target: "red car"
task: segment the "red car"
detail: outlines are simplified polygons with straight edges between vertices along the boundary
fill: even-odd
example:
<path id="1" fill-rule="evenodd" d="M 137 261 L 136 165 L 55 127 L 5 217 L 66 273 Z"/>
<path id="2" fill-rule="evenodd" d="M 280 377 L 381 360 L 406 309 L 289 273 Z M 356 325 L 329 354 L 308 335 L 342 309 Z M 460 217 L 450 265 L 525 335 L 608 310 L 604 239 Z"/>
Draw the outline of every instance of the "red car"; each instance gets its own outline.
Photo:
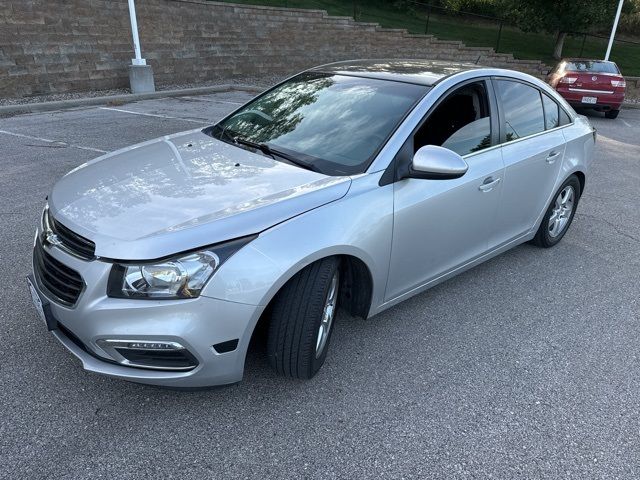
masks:
<path id="1" fill-rule="evenodd" d="M 606 117 L 614 119 L 618 116 L 620 108 L 624 100 L 626 85 L 625 80 L 616 64 L 610 61 L 577 59 L 564 59 L 547 75 L 546 81 L 575 108 L 592 108 L 598 111 L 603 111 Z"/>

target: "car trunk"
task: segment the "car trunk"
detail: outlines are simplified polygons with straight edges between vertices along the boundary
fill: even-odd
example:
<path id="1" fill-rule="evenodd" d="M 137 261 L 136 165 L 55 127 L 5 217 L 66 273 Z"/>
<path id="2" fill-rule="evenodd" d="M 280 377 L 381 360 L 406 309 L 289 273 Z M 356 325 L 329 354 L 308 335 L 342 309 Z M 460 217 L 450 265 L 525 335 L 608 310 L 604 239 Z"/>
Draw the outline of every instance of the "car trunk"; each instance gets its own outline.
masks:
<path id="1" fill-rule="evenodd" d="M 578 79 L 569 87 L 578 88 L 604 92 L 610 93 L 617 92 L 624 92 L 624 86 L 613 87 L 612 81 L 620 81 L 624 80 L 622 76 L 617 74 L 586 72 L 568 72 L 564 75 L 567 77 L 574 77 Z"/>

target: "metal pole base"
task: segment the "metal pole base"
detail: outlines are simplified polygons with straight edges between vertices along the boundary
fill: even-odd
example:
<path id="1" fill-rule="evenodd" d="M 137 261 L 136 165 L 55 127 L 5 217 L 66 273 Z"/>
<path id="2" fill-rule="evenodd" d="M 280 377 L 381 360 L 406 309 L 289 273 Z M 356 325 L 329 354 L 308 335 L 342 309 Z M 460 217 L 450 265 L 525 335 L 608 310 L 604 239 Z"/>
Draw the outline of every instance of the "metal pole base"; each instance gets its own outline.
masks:
<path id="1" fill-rule="evenodd" d="M 131 92 L 135 94 L 140 93 L 146 93 L 155 92 L 155 87 L 152 67 L 149 65 L 129 65 L 129 76 Z"/>

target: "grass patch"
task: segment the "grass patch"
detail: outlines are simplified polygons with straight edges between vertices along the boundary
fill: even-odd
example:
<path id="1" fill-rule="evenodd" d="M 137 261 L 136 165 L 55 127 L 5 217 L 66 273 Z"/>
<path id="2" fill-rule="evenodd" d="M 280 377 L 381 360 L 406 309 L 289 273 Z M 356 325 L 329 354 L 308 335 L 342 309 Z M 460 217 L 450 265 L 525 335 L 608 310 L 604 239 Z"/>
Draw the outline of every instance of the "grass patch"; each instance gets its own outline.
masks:
<path id="1" fill-rule="evenodd" d="M 444 40 L 459 40 L 470 46 L 496 47 L 498 32 L 498 24 L 488 20 L 470 20 L 464 17 L 432 14 L 429 19 L 428 33 Z M 555 40 L 553 35 L 542 33 L 526 33 L 512 27 L 504 26 L 502 32 L 498 51 L 502 53 L 512 53 L 515 58 L 523 59 L 540 60 L 550 65 L 556 63 L 551 56 Z M 356 5 L 358 20 L 366 22 L 376 22 L 387 28 L 403 28 L 413 33 L 425 33 L 426 15 L 394 8 L 390 5 L 371 0 L 367 1 L 361 0 Z M 254 4 L 284 7 L 327 10 L 331 15 L 348 16 L 354 17 L 354 3 L 347 0 L 234 0 L 231 3 Z M 588 36 L 583 45 L 583 36 L 567 36 L 563 52 L 564 57 L 578 57 L 582 49 L 582 57 L 603 58 L 607 48 L 607 40 Z M 615 41 L 610 58 L 618 64 L 624 75 L 631 76 L 640 76 L 640 46 Z"/>

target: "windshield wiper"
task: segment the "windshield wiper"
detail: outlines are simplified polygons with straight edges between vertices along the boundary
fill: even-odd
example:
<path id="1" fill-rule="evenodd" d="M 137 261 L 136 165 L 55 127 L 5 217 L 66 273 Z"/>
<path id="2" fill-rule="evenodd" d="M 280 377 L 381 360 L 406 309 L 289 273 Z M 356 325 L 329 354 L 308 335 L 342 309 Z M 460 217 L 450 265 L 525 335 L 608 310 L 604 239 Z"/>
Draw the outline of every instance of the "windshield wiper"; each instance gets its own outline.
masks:
<path id="1" fill-rule="evenodd" d="M 228 132 L 226 127 L 224 127 L 224 128 L 219 125 L 214 125 L 214 129 L 218 130 L 219 134 L 219 139 L 223 141 L 223 137 L 235 144 L 237 143 L 236 139 L 229 131 Z"/>
<path id="2" fill-rule="evenodd" d="M 273 148 L 265 143 L 254 142 L 241 137 L 224 127 L 224 128 L 219 125 L 215 125 L 214 127 L 218 132 L 218 139 L 237 145 L 240 144 L 260 151 L 265 154 L 275 158 L 276 156 L 284 159 L 298 166 L 315 172 L 322 173 L 318 168 L 311 164 L 303 161 L 294 156 Z"/>
<path id="3" fill-rule="evenodd" d="M 240 144 L 259 150 L 265 154 L 275 157 L 280 157 L 302 168 L 317 172 L 320 171 L 313 165 L 303 161 L 296 157 L 287 153 L 277 150 L 265 143 L 254 142 L 237 136 L 233 138 L 236 143 Z"/>

